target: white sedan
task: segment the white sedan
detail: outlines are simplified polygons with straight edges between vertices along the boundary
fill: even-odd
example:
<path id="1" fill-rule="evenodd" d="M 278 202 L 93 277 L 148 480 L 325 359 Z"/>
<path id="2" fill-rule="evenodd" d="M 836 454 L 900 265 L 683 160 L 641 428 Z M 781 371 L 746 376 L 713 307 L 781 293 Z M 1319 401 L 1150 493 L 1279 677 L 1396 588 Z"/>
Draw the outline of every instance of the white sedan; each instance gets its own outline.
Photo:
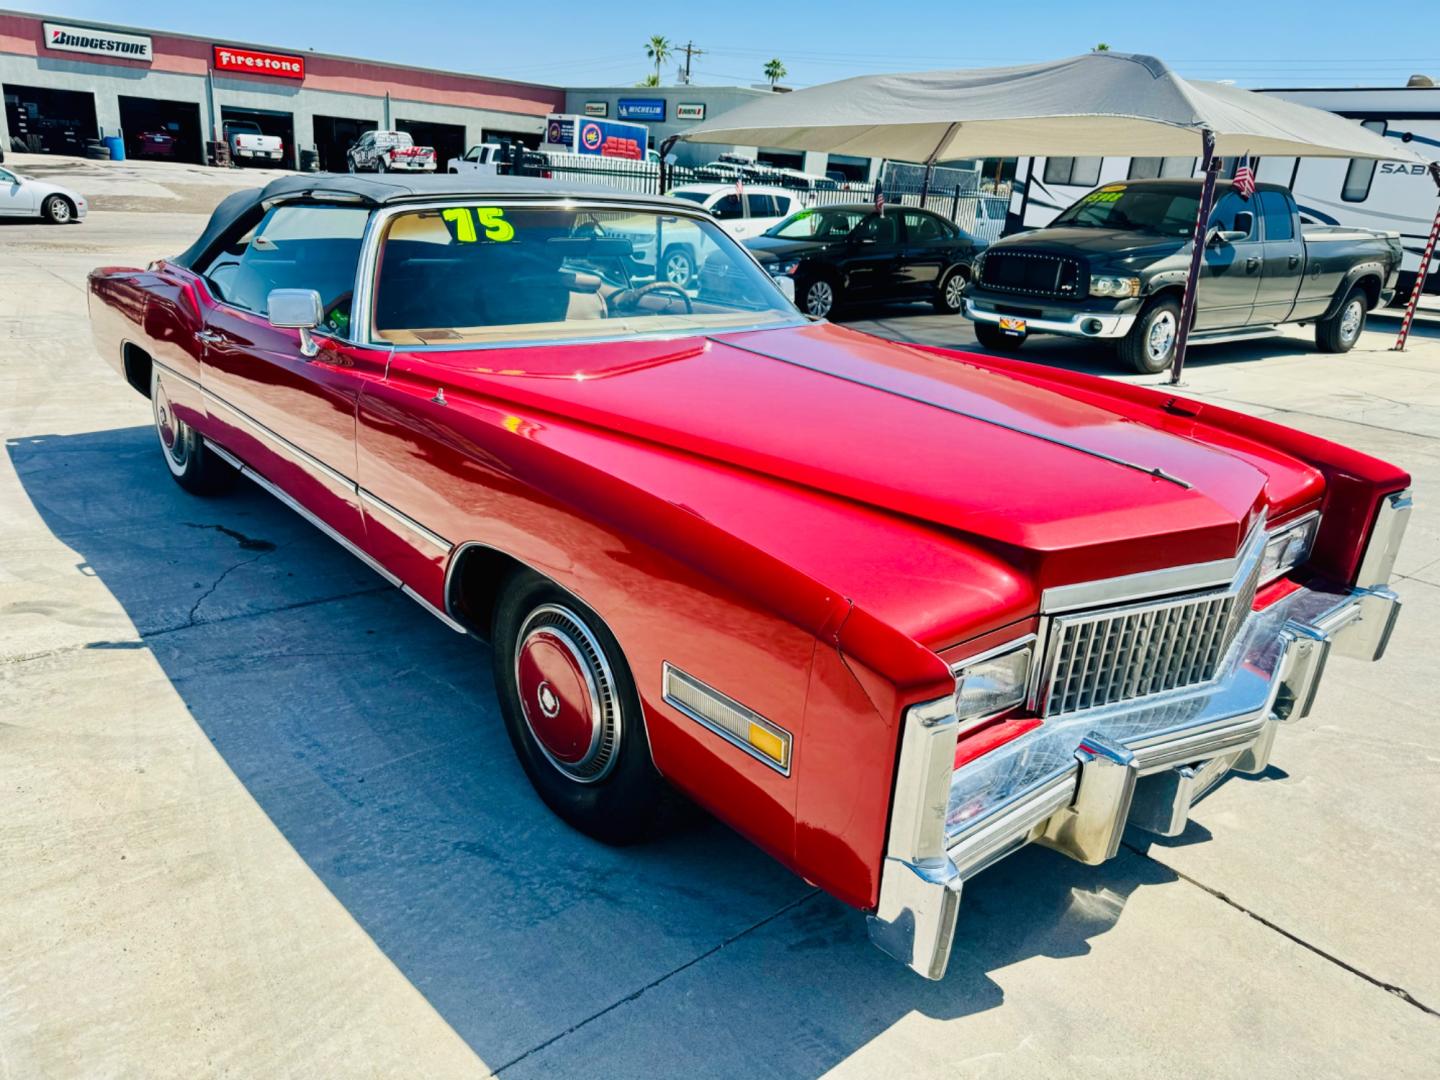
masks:
<path id="1" fill-rule="evenodd" d="M 0 167 L 0 216 L 40 218 L 56 224 L 64 224 L 85 219 L 88 207 L 84 197 L 70 190 L 48 182 L 22 176 L 4 167 Z"/>
<path id="2" fill-rule="evenodd" d="M 726 232 L 738 239 L 757 236 L 774 226 L 805 205 L 800 191 L 778 187 L 744 184 L 738 187 L 734 184 L 688 184 L 671 189 L 669 195 L 699 204 L 717 219 Z"/>

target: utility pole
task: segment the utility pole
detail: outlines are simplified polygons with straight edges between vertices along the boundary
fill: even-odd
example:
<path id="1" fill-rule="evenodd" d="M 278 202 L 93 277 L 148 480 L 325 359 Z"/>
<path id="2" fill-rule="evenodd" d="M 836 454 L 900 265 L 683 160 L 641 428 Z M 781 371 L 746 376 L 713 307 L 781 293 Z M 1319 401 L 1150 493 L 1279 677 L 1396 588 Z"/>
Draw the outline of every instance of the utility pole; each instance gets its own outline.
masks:
<path id="1" fill-rule="evenodd" d="M 693 41 L 688 41 L 684 47 L 685 61 L 682 77 L 682 80 L 685 85 L 691 84 L 691 66 L 692 56 L 699 56 L 704 55 L 704 50 L 698 48 L 693 45 Z"/>

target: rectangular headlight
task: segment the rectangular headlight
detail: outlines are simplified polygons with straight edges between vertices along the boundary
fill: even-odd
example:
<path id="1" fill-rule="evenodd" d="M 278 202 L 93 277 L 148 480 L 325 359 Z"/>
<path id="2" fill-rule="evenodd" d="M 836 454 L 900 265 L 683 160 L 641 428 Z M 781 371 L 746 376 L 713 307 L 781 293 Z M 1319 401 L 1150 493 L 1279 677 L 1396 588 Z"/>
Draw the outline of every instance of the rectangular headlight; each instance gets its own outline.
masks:
<path id="1" fill-rule="evenodd" d="M 1096 275 L 1091 278 L 1089 291 L 1091 296 L 1100 297 L 1114 297 L 1118 298 L 1138 296 L 1140 289 L 1139 278 L 1128 277 L 1100 276 Z"/>
<path id="2" fill-rule="evenodd" d="M 1279 577 L 1305 562 L 1309 558 L 1320 523 L 1320 514 L 1316 512 L 1286 526 L 1276 529 L 1269 534 L 1264 553 L 1259 581 L 1263 584 Z"/>
<path id="3" fill-rule="evenodd" d="M 1033 638 L 1013 646 L 1007 646 L 957 667 L 956 715 L 963 725 L 968 721 L 984 719 L 1022 704 L 1027 698 L 1035 644 Z"/>

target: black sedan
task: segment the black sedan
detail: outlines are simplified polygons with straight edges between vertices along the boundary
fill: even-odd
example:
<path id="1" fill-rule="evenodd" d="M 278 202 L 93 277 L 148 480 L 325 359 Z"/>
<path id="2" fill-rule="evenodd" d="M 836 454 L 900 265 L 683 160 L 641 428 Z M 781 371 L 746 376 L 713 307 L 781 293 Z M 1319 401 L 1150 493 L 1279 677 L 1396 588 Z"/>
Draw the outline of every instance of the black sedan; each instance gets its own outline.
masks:
<path id="1" fill-rule="evenodd" d="M 958 313 L 962 310 L 964 288 L 970 277 L 972 261 L 986 245 L 941 216 L 918 208 L 895 206 L 877 210 L 872 204 L 845 204 L 798 211 L 763 234 L 743 242 L 773 276 L 793 279 L 797 304 L 809 315 L 826 318 L 851 303 L 927 300 L 941 313 Z M 706 284 L 702 270 L 702 294 Z"/>

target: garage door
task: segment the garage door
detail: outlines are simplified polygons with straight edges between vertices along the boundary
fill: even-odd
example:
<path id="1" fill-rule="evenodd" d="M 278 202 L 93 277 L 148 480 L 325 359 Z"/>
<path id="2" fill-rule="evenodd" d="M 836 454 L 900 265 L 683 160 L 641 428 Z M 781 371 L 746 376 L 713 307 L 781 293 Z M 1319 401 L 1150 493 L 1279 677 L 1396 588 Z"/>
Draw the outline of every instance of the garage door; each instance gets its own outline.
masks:
<path id="1" fill-rule="evenodd" d="M 376 121 L 350 118 L 315 115 L 313 119 L 315 137 L 320 170 L 331 172 L 347 172 L 347 151 L 364 132 L 376 130 L 379 126 Z"/>
<path id="2" fill-rule="evenodd" d="M 83 155 L 86 140 L 98 138 L 94 97 L 91 93 L 31 87 L 6 83 L 0 89 L 3 94 L 8 128 L 12 143 L 10 149 L 79 156 Z"/>
<path id="3" fill-rule="evenodd" d="M 222 128 L 225 122 L 233 120 L 254 122 L 260 129 L 261 133 L 278 137 L 283 142 L 283 157 L 276 167 L 293 169 L 295 165 L 295 144 L 293 114 L 284 112 L 226 107 L 221 107 Z"/>
<path id="4" fill-rule="evenodd" d="M 200 123 L 200 107 L 197 103 L 120 96 L 118 100 L 121 125 L 125 140 L 127 155 L 132 158 L 182 161 L 203 165 L 203 145 Z"/>
<path id="5" fill-rule="evenodd" d="M 412 137 L 416 145 L 433 147 L 436 152 L 437 170 L 443 172 L 449 159 L 463 156 L 465 149 L 465 126 L 433 123 L 400 119 L 396 124 L 397 130 L 408 132 Z"/>

